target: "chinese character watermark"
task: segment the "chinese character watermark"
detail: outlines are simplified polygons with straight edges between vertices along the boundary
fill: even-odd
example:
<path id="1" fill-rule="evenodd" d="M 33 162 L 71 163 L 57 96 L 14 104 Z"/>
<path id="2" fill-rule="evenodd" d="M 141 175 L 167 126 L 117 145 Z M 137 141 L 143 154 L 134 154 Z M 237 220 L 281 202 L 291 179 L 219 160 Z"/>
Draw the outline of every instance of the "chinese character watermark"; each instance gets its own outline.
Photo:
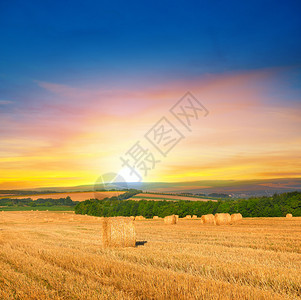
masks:
<path id="1" fill-rule="evenodd" d="M 190 131 L 194 121 L 199 119 L 201 116 L 205 117 L 207 116 L 209 112 L 190 92 L 187 92 L 170 110 L 170 111 L 177 120 L 181 123 Z"/>
<path id="2" fill-rule="evenodd" d="M 184 137 L 184 136 L 166 117 L 162 117 L 145 135 L 144 137 L 156 148 L 161 155 L 166 156 Z"/>

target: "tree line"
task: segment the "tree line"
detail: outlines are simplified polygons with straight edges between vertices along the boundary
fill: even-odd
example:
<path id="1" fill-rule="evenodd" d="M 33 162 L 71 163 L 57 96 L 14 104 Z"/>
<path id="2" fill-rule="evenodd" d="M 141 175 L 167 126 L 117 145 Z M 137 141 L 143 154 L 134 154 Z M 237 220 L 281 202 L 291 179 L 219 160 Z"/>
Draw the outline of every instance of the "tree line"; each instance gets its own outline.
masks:
<path id="1" fill-rule="evenodd" d="M 40 198 L 36 200 L 32 200 L 31 198 L 24 198 L 20 199 L 16 198 L 17 199 L 8 198 L 4 198 L 0 199 L 0 206 L 16 206 L 23 207 L 28 206 L 32 207 L 47 206 L 47 207 L 54 206 L 75 206 L 80 202 L 76 201 L 72 201 L 70 197 L 68 196 L 65 198 L 61 198 L 57 199 L 49 198 L 44 199 Z"/>
<path id="2" fill-rule="evenodd" d="M 151 218 L 154 216 L 164 217 L 175 213 L 181 217 L 188 215 L 195 215 L 200 216 L 205 214 L 226 213 L 240 213 L 245 217 L 282 217 L 291 212 L 295 216 L 301 216 L 301 192 L 296 191 L 282 194 L 275 194 L 271 197 L 253 197 L 248 199 L 230 200 L 220 200 L 216 202 L 210 201 L 186 201 L 182 200 L 176 201 L 155 201 L 139 200 L 141 201 L 128 200 L 129 194 L 125 193 L 117 197 L 106 198 L 102 200 L 92 199 L 78 203 L 75 207 L 75 213 L 109 217 L 118 216 L 134 216 L 141 215 L 147 218 Z M 134 195 L 142 191 L 131 190 L 131 194 Z"/>
<path id="3" fill-rule="evenodd" d="M 50 198 L 39 198 L 36 200 L 32 200 L 30 197 L 26 198 L 0 198 L 0 207 L 41 207 L 62 206 L 66 206 L 74 208 L 79 202 L 80 201 L 73 201 L 70 196 L 66 196 L 68 197 L 56 199 Z M 141 190 L 131 189 L 126 189 L 125 192 L 117 196 L 114 196 L 110 198 L 106 198 L 106 199 L 117 200 L 124 200 L 132 197 L 137 194 L 142 192 Z"/>

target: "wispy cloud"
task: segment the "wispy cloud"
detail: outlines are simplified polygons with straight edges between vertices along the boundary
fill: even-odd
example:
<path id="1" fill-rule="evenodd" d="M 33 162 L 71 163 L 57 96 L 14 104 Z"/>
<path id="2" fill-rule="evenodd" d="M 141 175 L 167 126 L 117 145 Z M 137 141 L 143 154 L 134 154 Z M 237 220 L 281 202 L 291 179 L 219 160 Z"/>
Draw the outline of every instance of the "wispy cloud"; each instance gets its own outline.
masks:
<path id="1" fill-rule="evenodd" d="M 14 186 L 14 181 L 27 183 L 32 180 L 37 184 L 47 185 L 47 177 L 52 185 L 64 185 L 93 183 L 102 173 L 116 171 L 120 168 L 120 156 L 132 146 L 163 115 L 168 114 L 168 110 L 188 89 L 209 109 L 210 113 L 183 142 L 178 145 L 167 159 L 146 178 L 147 181 L 169 180 L 173 181 L 211 179 L 265 178 L 270 174 L 276 177 L 301 174 L 300 157 L 297 153 L 301 146 L 300 133 L 300 121 L 301 108 L 299 103 L 285 98 L 281 101 L 273 102 L 273 98 L 266 88 L 273 89 L 274 80 L 279 70 L 264 70 L 257 71 L 203 76 L 197 80 L 173 81 L 149 88 L 138 86 L 127 89 L 118 88 L 110 90 L 97 87 L 90 88 L 38 81 L 38 85 L 45 93 L 44 97 L 30 99 L 26 104 L 11 111 L 6 110 L 0 119 L 0 138 L 1 142 L 0 155 L 0 182 L 9 182 Z M 38 183 L 38 177 L 46 178 Z M 76 175 L 77 179 L 71 179 Z"/>

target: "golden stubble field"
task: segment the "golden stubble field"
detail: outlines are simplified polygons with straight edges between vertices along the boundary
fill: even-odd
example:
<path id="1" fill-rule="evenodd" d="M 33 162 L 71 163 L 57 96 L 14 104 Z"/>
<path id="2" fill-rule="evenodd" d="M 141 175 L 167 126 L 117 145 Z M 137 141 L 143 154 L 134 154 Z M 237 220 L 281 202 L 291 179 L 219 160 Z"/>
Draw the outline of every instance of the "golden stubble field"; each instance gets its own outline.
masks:
<path id="1" fill-rule="evenodd" d="M 50 198 L 54 199 L 65 198 L 69 196 L 73 201 L 83 201 L 96 198 L 100 200 L 105 198 L 107 197 L 120 196 L 118 195 L 125 193 L 122 191 L 100 191 L 98 192 L 70 192 L 62 193 L 42 194 L 37 195 L 17 196 L 9 196 L 12 198 L 31 198 L 32 200 L 36 200 L 40 198 L 45 199 Z M 6 195 L 7 196 L 2 196 L 3 198 L 8 196 Z"/>
<path id="2" fill-rule="evenodd" d="M 138 200 L 136 201 L 143 200 L 148 200 L 159 201 L 163 199 L 168 200 L 179 200 L 198 201 L 203 201 L 205 202 L 210 201 L 217 202 L 217 200 L 199 198 L 186 196 L 173 195 L 161 194 L 145 193 L 141 193 L 134 196 L 139 197 L 141 197 L 141 199 L 135 198 L 131 198 L 131 200 Z M 147 199 L 145 198 L 142 197 L 147 197 Z M 159 199 L 156 199 L 157 198 Z"/>
<path id="3" fill-rule="evenodd" d="M 301 218 L 253 218 L 245 219 L 234 225 L 224 226 L 202 225 L 199 220 L 180 220 L 177 225 L 165 225 L 162 220 L 135 221 L 138 244 L 137 248 L 103 249 L 101 243 L 101 218 L 54 212 L 0 212 L 0 299 L 296 299 L 301 298 Z"/>

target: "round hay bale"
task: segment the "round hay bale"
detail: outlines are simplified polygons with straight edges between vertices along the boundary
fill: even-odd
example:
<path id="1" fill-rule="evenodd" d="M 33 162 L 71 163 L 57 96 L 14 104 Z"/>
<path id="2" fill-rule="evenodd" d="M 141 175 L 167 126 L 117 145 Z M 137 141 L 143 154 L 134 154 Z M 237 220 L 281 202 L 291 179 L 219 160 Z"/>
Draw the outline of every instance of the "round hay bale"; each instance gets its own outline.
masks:
<path id="1" fill-rule="evenodd" d="M 286 214 L 286 218 L 292 218 L 293 217 L 292 214 Z"/>
<path id="2" fill-rule="evenodd" d="M 191 215 L 186 215 L 185 219 L 186 218 L 187 219 L 191 219 L 192 218 Z"/>
<path id="3" fill-rule="evenodd" d="M 175 215 L 176 219 L 177 223 L 179 219 L 179 215 Z"/>
<path id="4" fill-rule="evenodd" d="M 135 220 L 135 217 L 133 216 L 128 217 L 132 220 Z"/>
<path id="5" fill-rule="evenodd" d="M 205 215 L 202 215 L 201 218 L 201 224 L 211 224 L 215 225 L 215 218 L 213 214 L 209 214 Z"/>
<path id="6" fill-rule="evenodd" d="M 234 213 L 236 214 L 232 214 L 231 217 L 231 223 L 236 222 L 242 219 L 243 218 L 241 214 L 239 213 Z"/>
<path id="7" fill-rule="evenodd" d="M 216 225 L 227 225 L 231 223 L 231 217 L 229 213 L 219 213 L 215 214 L 215 219 Z"/>
<path id="8" fill-rule="evenodd" d="M 111 218 L 104 218 L 102 226 L 102 241 L 104 247 L 136 247 L 136 234 L 133 219 L 126 217 L 113 217 Z"/>
<path id="9" fill-rule="evenodd" d="M 192 218 L 193 219 L 197 219 L 197 215 L 193 215 Z"/>
<path id="10" fill-rule="evenodd" d="M 164 219 L 164 223 L 168 225 L 178 224 L 177 223 L 177 219 L 175 215 L 170 215 L 172 216 L 166 216 Z"/>
<path id="11" fill-rule="evenodd" d="M 136 216 L 135 219 L 135 221 L 145 220 L 144 216 Z"/>
<path id="12" fill-rule="evenodd" d="M 157 216 L 153 216 L 154 221 L 155 220 L 159 219 L 159 217 Z"/>

